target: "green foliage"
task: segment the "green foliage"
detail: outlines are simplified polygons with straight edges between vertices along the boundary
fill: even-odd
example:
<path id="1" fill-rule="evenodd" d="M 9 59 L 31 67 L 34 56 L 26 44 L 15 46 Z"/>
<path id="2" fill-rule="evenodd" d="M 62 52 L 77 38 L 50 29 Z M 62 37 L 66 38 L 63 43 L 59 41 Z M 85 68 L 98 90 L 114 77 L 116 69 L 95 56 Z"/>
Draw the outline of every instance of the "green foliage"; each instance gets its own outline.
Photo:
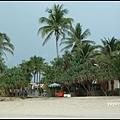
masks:
<path id="1" fill-rule="evenodd" d="M 43 92 L 44 91 L 42 87 L 39 86 L 38 89 L 39 91 Z"/>
<path id="2" fill-rule="evenodd" d="M 115 91 L 120 91 L 120 88 L 115 88 Z"/>
<path id="3" fill-rule="evenodd" d="M 10 38 L 6 35 L 8 34 L 2 33 L 0 33 L 0 58 L 4 55 L 7 59 L 7 56 L 5 52 L 11 53 L 13 56 L 14 52 L 13 54 L 14 49 L 14 45 L 10 42 Z"/>
<path id="4" fill-rule="evenodd" d="M 28 77 L 28 73 L 27 73 L 20 68 L 14 67 L 10 69 L 8 69 L 5 71 L 4 72 L 4 76 L 0 77 L 0 81 L 1 87 L 6 89 L 7 88 L 15 88 L 13 89 L 20 87 L 24 87 L 28 86 L 29 81 L 30 83 L 31 77 L 28 78 L 27 75 Z"/>
<path id="5" fill-rule="evenodd" d="M 83 83 L 88 83 L 88 81 L 96 80 L 100 82 L 100 81 L 104 80 L 108 81 L 109 80 L 120 79 L 120 41 L 114 37 L 106 39 L 107 38 L 101 39 L 102 43 L 102 45 L 95 45 L 95 42 L 91 40 L 86 40 L 87 37 L 91 34 L 89 29 L 86 29 L 83 33 L 82 31 L 82 27 L 80 23 L 77 23 L 75 27 L 72 26 L 73 19 L 71 18 L 65 18 L 64 16 L 68 13 L 68 9 L 63 9 L 63 5 L 59 5 L 54 4 L 52 8 L 47 8 L 46 11 L 49 14 L 48 17 L 43 17 L 39 18 L 39 22 L 45 24 L 45 26 L 42 26 L 38 31 L 38 35 L 40 32 L 42 37 L 46 37 L 43 43 L 44 46 L 46 43 L 51 37 L 54 34 L 56 38 L 56 42 L 57 58 L 55 58 L 51 61 L 51 65 L 47 64 L 49 63 L 44 63 L 45 58 L 44 60 L 42 57 L 38 57 L 35 55 L 32 57 L 27 61 L 23 60 L 21 64 L 18 65 L 18 67 L 14 67 L 10 69 L 8 69 L 3 60 L 2 57 L 3 54 L 7 57 L 4 51 L 5 51 L 9 52 L 13 54 L 14 46 L 10 42 L 10 40 L 8 36 L 4 33 L 0 33 L 0 72 L 1 76 L 0 79 L 0 83 L 1 89 L 5 89 L 23 87 L 28 86 L 28 84 L 31 80 L 32 76 L 34 76 L 34 82 L 36 82 L 40 80 L 40 76 L 42 72 L 43 77 L 41 79 L 42 83 L 46 84 L 47 85 L 51 83 L 57 82 L 62 84 L 68 87 L 72 85 L 72 84 Z M 58 41 L 61 35 L 62 35 L 62 39 L 60 45 L 65 44 L 66 46 L 61 50 L 66 50 L 63 55 L 61 56 L 63 57 L 58 57 Z M 37 88 L 41 91 L 43 91 L 42 87 Z M 68 48 L 72 48 L 71 51 L 67 51 Z M 66 33 L 68 33 L 67 36 L 66 38 Z M 118 89 L 115 90 L 118 91 Z"/>

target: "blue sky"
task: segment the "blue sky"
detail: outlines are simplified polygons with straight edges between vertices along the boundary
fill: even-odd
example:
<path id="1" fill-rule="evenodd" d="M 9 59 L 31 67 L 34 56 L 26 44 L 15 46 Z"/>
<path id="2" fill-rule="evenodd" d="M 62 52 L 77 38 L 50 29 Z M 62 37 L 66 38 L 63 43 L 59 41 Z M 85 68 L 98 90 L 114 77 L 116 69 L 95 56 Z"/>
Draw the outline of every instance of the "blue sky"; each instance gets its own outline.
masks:
<path id="1" fill-rule="evenodd" d="M 85 31 L 87 28 L 90 29 L 91 35 L 87 39 L 95 40 L 96 44 L 101 44 L 101 39 L 106 38 L 112 38 L 113 36 L 118 39 L 120 39 L 120 2 L 118 1 L 107 1 L 109 2 L 100 1 L 92 2 L 94 1 L 87 2 L 89 1 L 65 1 L 67 2 L 59 1 L 35 1 L 37 2 L 31 1 L 22 2 L 18 1 L 9 1 L 11 2 L 5 1 L 0 1 L 0 31 L 1 33 L 5 33 L 10 37 L 11 41 L 11 43 L 15 46 L 14 55 L 13 57 L 10 53 L 6 53 L 8 57 L 8 60 L 5 60 L 7 66 L 10 67 L 16 66 L 22 62 L 22 60 L 29 60 L 29 58 L 35 55 L 38 56 L 42 57 L 47 60 L 44 60 L 49 63 L 51 61 L 57 56 L 56 53 L 56 49 L 55 36 L 52 37 L 45 45 L 46 46 L 42 46 L 44 39 L 42 39 L 40 33 L 38 36 L 37 33 L 38 30 L 42 25 L 39 24 L 38 19 L 43 16 L 47 17 L 49 15 L 45 11 L 47 7 L 50 8 L 55 4 L 63 4 L 65 8 L 69 10 L 69 13 L 64 17 L 72 17 L 74 20 L 73 26 L 74 25 L 79 22 L 82 26 L 82 30 Z M 60 50 L 64 47 L 62 46 L 60 47 L 59 48 L 59 54 L 61 55 L 64 53 L 60 53 Z"/>

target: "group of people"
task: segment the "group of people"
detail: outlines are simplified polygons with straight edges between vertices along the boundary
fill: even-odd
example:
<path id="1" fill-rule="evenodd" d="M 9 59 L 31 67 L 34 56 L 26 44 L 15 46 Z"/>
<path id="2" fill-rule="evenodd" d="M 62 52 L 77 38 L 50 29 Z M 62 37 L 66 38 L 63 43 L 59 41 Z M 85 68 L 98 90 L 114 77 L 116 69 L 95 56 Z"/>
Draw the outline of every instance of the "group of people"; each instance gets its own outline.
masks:
<path id="1" fill-rule="evenodd" d="M 17 90 L 17 95 L 19 96 L 23 96 L 21 95 L 27 96 L 28 94 L 27 90 L 23 88 L 20 89 L 19 87 Z M 10 90 L 10 96 L 14 95 L 15 97 L 15 88 L 13 92 L 11 88 Z"/>

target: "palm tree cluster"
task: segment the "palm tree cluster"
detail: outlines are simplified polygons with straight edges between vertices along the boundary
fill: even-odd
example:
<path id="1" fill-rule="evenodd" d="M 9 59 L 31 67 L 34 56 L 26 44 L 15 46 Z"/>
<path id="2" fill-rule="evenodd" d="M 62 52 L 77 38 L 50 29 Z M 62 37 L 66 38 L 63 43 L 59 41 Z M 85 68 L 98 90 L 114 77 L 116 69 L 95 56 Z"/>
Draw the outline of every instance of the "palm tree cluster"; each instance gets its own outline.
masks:
<path id="1" fill-rule="evenodd" d="M 66 18 L 63 18 L 63 11 L 65 10 L 58 9 L 63 7 L 63 5 L 60 6 L 55 4 L 54 5 L 52 9 L 48 9 L 48 7 L 46 11 L 50 14 L 48 18 L 42 17 L 39 19 L 40 23 L 44 23 L 48 24 L 44 26 L 39 29 L 38 32 L 39 33 L 41 32 L 42 37 L 47 36 L 43 44 L 43 46 L 50 37 L 52 35 L 51 32 L 55 31 L 56 40 L 58 43 L 58 39 L 57 35 L 56 30 L 62 30 L 64 31 L 64 35 L 61 39 L 60 45 L 67 45 L 60 51 L 64 51 L 64 53 L 62 57 L 58 57 L 58 46 L 56 43 L 57 54 L 57 58 L 54 58 L 53 62 L 52 60 L 51 62 L 51 66 L 46 66 L 44 77 L 43 76 L 44 81 L 47 81 L 47 83 L 58 82 L 70 89 L 70 86 L 80 84 L 86 89 L 89 94 L 90 94 L 91 89 L 92 81 L 95 80 L 101 84 L 101 88 L 105 94 L 106 95 L 107 86 L 105 83 L 110 80 L 111 82 L 111 87 L 113 91 L 114 87 L 113 89 L 114 84 L 114 80 L 119 78 L 120 74 L 119 75 L 119 70 L 120 70 L 117 65 L 119 64 L 118 59 L 119 61 L 120 49 L 120 40 L 117 39 L 113 36 L 110 40 L 110 38 L 106 39 L 104 36 L 104 39 L 101 39 L 103 45 L 96 45 L 95 41 L 93 40 L 85 39 L 91 34 L 89 29 L 86 29 L 83 33 L 82 30 L 82 25 L 78 22 L 74 28 L 72 24 L 73 20 L 72 18 L 67 18 L 67 20 L 69 22 L 64 22 L 65 24 L 64 23 L 65 28 L 61 27 L 63 29 L 58 29 L 59 27 L 58 26 L 62 24 L 63 26 L 63 21 L 60 21 L 61 19 L 66 19 Z M 61 16 L 59 21 L 60 22 L 53 20 L 57 20 L 58 16 Z M 52 21 L 53 25 L 52 23 L 48 21 Z M 58 33 L 62 33 L 60 32 L 58 31 Z M 67 28 L 66 26 L 67 23 Z M 57 27 L 54 26 L 56 25 Z"/>
<path id="2" fill-rule="evenodd" d="M 92 83 L 95 79 L 101 86 L 101 89 L 104 94 L 107 95 L 108 86 L 107 85 L 109 80 L 111 84 L 111 89 L 114 90 L 114 80 L 119 80 L 120 76 L 120 56 L 118 47 L 115 48 L 117 49 L 111 50 L 113 49 L 112 46 L 110 47 L 108 51 L 113 50 L 110 52 L 115 54 L 109 54 L 109 52 L 105 53 L 107 50 L 106 46 L 110 46 L 110 45 L 111 41 L 108 45 L 108 43 L 104 45 L 91 45 L 88 43 L 84 43 L 77 44 L 76 48 L 73 47 L 73 48 L 71 51 L 66 50 L 62 57 L 56 58 L 55 57 L 53 61 L 51 61 L 51 65 L 47 65 L 44 71 L 43 78 L 42 78 L 47 85 L 55 82 L 59 83 L 63 86 L 64 86 L 69 89 L 67 90 L 70 92 L 71 87 L 73 86 L 77 87 L 78 85 L 82 85 L 89 95 L 91 95 L 91 91 Z M 120 45 L 119 42 L 116 46 Z M 102 41 L 106 42 L 106 39 Z M 111 42 L 113 39 L 112 37 Z M 74 48 L 74 52 L 73 51 L 73 50 Z M 99 51 L 98 49 L 99 47 Z"/>
<path id="3" fill-rule="evenodd" d="M 111 84 L 111 89 L 114 90 L 114 80 L 116 79 L 120 80 L 120 40 L 115 38 L 114 36 L 111 38 L 105 38 L 101 39 L 103 45 L 96 45 L 94 40 L 87 39 L 91 34 L 89 28 L 82 32 L 82 26 L 79 22 L 73 27 L 73 18 L 68 18 L 64 16 L 68 13 L 68 9 L 63 9 L 63 5 L 56 5 L 55 3 L 51 9 L 47 8 L 46 11 L 49 15 L 48 17 L 43 17 L 39 18 L 39 24 L 45 23 L 45 26 L 40 27 L 38 30 L 38 34 L 42 33 L 41 34 L 42 38 L 46 37 L 42 45 L 45 45 L 48 40 L 49 40 L 54 33 L 55 36 L 57 57 L 52 60 L 49 65 L 42 57 L 34 55 L 27 61 L 23 60 L 22 63 L 17 66 L 10 69 L 6 66 L 4 61 L 3 54 L 7 58 L 6 52 L 10 52 L 12 55 L 14 50 L 14 45 L 10 43 L 10 38 L 4 33 L 0 33 L 0 88 L 2 91 L 2 95 L 6 95 L 9 96 L 9 90 L 15 91 L 15 95 L 17 95 L 16 89 L 21 88 L 27 87 L 31 81 L 32 77 L 34 78 L 34 82 L 39 83 L 43 83 L 48 86 L 51 83 L 56 82 L 67 88 L 69 93 L 73 87 L 79 91 L 84 88 L 88 94 L 86 95 L 91 95 L 92 87 L 93 86 L 92 82 L 95 81 L 100 84 L 101 89 L 105 96 L 107 93 L 108 87 L 107 85 L 109 80 Z M 64 52 L 62 56 L 59 56 L 58 47 L 58 40 L 61 40 L 59 46 L 66 45 L 60 50 Z M 43 77 L 41 79 L 41 73 Z"/>
<path id="4" fill-rule="evenodd" d="M 5 96 L 10 96 L 10 88 L 12 91 L 12 93 L 16 94 L 15 95 L 15 96 L 19 96 L 17 94 L 17 90 L 21 88 L 23 89 L 24 88 L 28 87 L 30 82 L 31 82 L 33 75 L 34 77 L 34 82 L 36 82 L 40 80 L 40 77 L 38 79 L 38 75 L 40 76 L 41 72 L 42 72 L 44 63 L 44 59 L 41 57 L 34 56 L 29 58 L 31 59 L 27 61 L 23 60 L 21 64 L 20 64 L 16 67 L 8 68 L 10 69 L 6 68 L 2 73 L 2 76 L 0 78 L 0 86 L 2 91 L 2 95 Z M 37 75 L 37 79 L 35 79 L 36 77 Z M 14 96 L 13 94 L 11 95 Z"/>

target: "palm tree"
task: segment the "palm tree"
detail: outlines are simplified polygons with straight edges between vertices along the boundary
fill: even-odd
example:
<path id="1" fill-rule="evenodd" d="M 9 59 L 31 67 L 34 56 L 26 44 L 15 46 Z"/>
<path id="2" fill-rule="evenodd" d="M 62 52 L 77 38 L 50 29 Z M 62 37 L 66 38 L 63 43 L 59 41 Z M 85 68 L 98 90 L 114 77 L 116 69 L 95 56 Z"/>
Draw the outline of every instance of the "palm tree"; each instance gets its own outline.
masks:
<path id="1" fill-rule="evenodd" d="M 106 39 L 105 36 L 103 40 L 102 38 L 101 40 L 103 44 L 103 45 L 100 46 L 101 50 L 101 54 L 102 52 L 103 54 L 111 56 L 111 57 L 115 55 L 114 53 L 117 51 L 120 44 L 120 40 L 116 39 L 114 36 L 110 39 L 111 38 Z"/>
<path id="2" fill-rule="evenodd" d="M 90 59 L 88 60 L 93 59 L 94 59 L 95 56 L 100 54 L 95 50 L 100 47 L 96 45 L 91 45 L 91 44 L 87 42 L 85 43 L 78 44 L 76 48 L 74 48 L 73 53 L 78 56 L 80 56 L 81 59 L 85 60 L 86 59 Z"/>
<path id="3" fill-rule="evenodd" d="M 90 35 L 91 35 L 90 31 L 91 30 L 87 29 L 82 33 L 82 25 L 81 27 L 80 23 L 77 23 L 75 27 L 75 29 L 72 25 L 70 28 L 70 31 L 66 31 L 68 32 L 68 37 L 64 38 L 61 39 L 61 41 L 60 45 L 64 44 L 68 45 L 64 47 L 61 51 L 70 49 L 71 47 L 72 49 L 72 50 L 77 47 L 77 44 L 86 43 L 87 42 L 92 43 L 96 43 L 93 41 L 89 40 L 85 40 L 85 38 L 89 36 Z"/>
<path id="4" fill-rule="evenodd" d="M 65 35 L 64 30 L 67 29 L 71 28 L 70 27 L 70 25 L 73 20 L 72 18 L 65 18 L 64 15 L 65 15 L 69 12 L 68 11 L 67 9 L 63 9 L 63 4 L 61 5 L 58 4 L 57 6 L 55 3 L 52 9 L 47 8 L 46 11 L 46 12 L 50 13 L 49 14 L 48 18 L 44 17 L 39 18 L 39 21 L 40 23 L 44 23 L 48 24 L 44 26 L 40 28 L 39 27 L 38 34 L 41 32 L 42 36 L 43 39 L 46 34 L 47 36 L 44 41 L 42 45 L 44 46 L 46 43 L 50 38 L 53 34 L 54 32 L 56 39 L 56 47 L 57 57 L 59 56 L 58 53 L 58 40 L 61 34 L 62 36 L 63 34 L 63 38 Z"/>
<path id="5" fill-rule="evenodd" d="M 30 57 L 29 66 L 30 64 L 32 71 L 33 76 L 34 75 L 34 82 L 39 83 L 37 82 L 41 82 L 39 81 L 38 80 L 40 80 L 40 75 L 43 70 L 42 69 L 44 65 L 44 60 L 46 60 L 41 57 L 37 57 L 35 54 L 33 57 Z M 37 76 L 37 81 L 36 79 L 35 80 L 36 77 Z M 38 78 L 39 76 L 39 79 Z"/>
<path id="6" fill-rule="evenodd" d="M 90 93 L 90 88 L 92 83 L 92 79 L 93 80 L 95 76 L 94 73 L 94 67 L 93 65 L 95 61 L 94 57 L 98 55 L 98 52 L 97 54 L 96 49 L 99 47 L 96 45 L 91 45 L 91 44 L 87 42 L 85 43 L 78 44 L 76 48 L 74 48 L 74 52 L 73 52 L 75 56 L 77 61 L 75 62 L 79 62 L 79 67 L 80 65 L 79 71 L 81 71 L 81 72 L 80 74 L 84 76 L 84 80 L 83 82 L 87 85 L 89 93 Z"/>
<path id="7" fill-rule="evenodd" d="M 70 62 L 72 59 L 73 55 L 71 53 L 71 51 L 70 53 L 67 49 L 62 56 L 63 57 L 64 65 L 64 70 L 67 70 L 70 66 Z"/>
<path id="8" fill-rule="evenodd" d="M 120 40 L 116 39 L 114 36 L 110 39 L 111 38 L 106 39 L 105 36 L 103 40 L 102 38 L 101 40 L 103 44 L 103 45 L 100 46 L 100 49 L 101 53 L 109 57 L 110 61 L 111 60 L 119 54 L 119 52 Z M 113 91 L 114 88 L 114 79 L 115 78 L 111 79 L 111 87 Z"/>
<path id="9" fill-rule="evenodd" d="M 10 43 L 10 38 L 4 33 L 0 33 L 0 56 L 5 55 L 6 59 L 7 57 L 7 56 L 5 52 L 5 51 L 10 53 L 13 54 L 14 49 L 14 45 Z"/>
<path id="10" fill-rule="evenodd" d="M 22 60 L 22 63 L 18 65 L 25 73 L 28 73 L 28 76 L 25 77 L 28 77 L 28 80 L 30 76 L 31 78 L 33 70 L 31 65 L 30 61 L 28 61 Z"/>

